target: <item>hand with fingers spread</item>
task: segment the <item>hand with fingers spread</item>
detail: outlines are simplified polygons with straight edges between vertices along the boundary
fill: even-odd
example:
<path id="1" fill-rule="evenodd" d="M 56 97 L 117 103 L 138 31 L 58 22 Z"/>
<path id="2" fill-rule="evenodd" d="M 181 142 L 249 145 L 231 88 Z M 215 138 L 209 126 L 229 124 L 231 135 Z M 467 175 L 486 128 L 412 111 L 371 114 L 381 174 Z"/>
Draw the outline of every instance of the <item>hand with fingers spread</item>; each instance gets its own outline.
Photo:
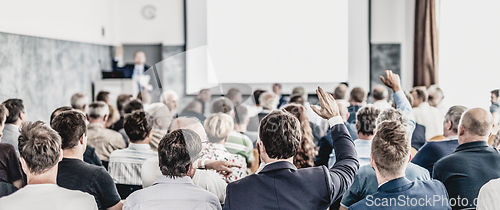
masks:
<path id="1" fill-rule="evenodd" d="M 217 172 L 222 174 L 226 177 L 229 177 L 232 173 L 233 172 L 231 168 L 234 167 L 241 168 L 242 166 L 226 161 L 217 161 L 207 160 L 205 163 L 205 167 L 208 169 L 212 169 L 217 171 Z"/>
<path id="2" fill-rule="evenodd" d="M 328 120 L 329 119 L 336 116 L 339 116 L 339 108 L 335 100 L 331 94 L 325 92 L 322 88 L 318 86 L 318 88 L 316 91 L 317 94 L 320 102 L 321 109 L 319 109 L 315 106 L 311 105 L 312 110 L 321 117 Z"/>
<path id="3" fill-rule="evenodd" d="M 380 76 L 381 81 L 395 92 L 401 90 L 401 85 L 400 78 L 398 74 L 392 72 L 392 70 L 386 70 L 385 73 L 385 78 L 382 76 Z"/>

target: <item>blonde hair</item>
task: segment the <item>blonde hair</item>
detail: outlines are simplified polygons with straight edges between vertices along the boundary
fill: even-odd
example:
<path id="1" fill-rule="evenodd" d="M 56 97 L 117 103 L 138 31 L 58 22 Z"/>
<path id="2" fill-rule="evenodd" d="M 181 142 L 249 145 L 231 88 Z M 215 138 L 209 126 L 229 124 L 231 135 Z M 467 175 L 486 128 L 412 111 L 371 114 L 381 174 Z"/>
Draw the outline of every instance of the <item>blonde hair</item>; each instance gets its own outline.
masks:
<path id="1" fill-rule="evenodd" d="M 279 96 L 271 92 L 267 91 L 267 92 L 262 93 L 259 98 L 260 106 L 268 110 L 275 110 L 279 104 Z"/>
<path id="2" fill-rule="evenodd" d="M 228 137 L 230 133 L 233 129 L 234 124 L 233 119 L 230 115 L 222 113 L 215 113 L 211 115 L 204 121 L 204 127 L 208 137 L 209 141 L 214 143 L 218 143 L 224 140 Z"/>

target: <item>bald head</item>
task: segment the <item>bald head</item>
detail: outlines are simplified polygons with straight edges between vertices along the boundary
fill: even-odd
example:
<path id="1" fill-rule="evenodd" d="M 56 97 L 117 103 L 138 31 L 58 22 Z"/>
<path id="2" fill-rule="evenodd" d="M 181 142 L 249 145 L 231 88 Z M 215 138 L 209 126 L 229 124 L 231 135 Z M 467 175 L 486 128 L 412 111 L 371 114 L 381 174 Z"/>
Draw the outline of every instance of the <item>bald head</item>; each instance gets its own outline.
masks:
<path id="1" fill-rule="evenodd" d="M 372 92 L 373 99 L 376 101 L 383 100 L 387 100 L 389 95 L 388 91 L 386 87 L 382 85 L 378 85 L 376 86 L 375 86 Z"/>
<path id="2" fill-rule="evenodd" d="M 487 110 L 480 108 L 474 108 L 465 112 L 462 117 L 460 121 L 459 132 L 459 144 L 475 141 L 481 140 L 486 141 L 488 138 L 492 128 L 493 122 L 492 115 Z"/>
<path id="3" fill-rule="evenodd" d="M 189 129 L 195 131 L 200 137 L 203 142 L 207 139 L 207 135 L 203 126 L 199 120 L 197 118 L 193 117 L 180 117 L 173 120 L 168 130 L 169 133 L 175 130 L 182 129 Z"/>
<path id="4" fill-rule="evenodd" d="M 336 87 L 334 91 L 333 96 L 336 100 L 343 99 L 345 99 L 345 95 L 347 91 L 348 87 L 344 84 L 340 84 L 340 85 Z"/>

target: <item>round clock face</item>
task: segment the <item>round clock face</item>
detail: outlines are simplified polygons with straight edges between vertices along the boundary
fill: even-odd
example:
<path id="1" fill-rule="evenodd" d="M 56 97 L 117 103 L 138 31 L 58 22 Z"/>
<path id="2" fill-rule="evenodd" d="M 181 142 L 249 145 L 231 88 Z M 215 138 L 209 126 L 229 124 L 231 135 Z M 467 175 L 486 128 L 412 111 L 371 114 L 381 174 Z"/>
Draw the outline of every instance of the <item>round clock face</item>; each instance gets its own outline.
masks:
<path id="1" fill-rule="evenodd" d="M 147 5 L 142 8 L 142 15 L 145 19 L 149 19 L 150 20 L 155 18 L 156 16 L 156 7 L 152 5 Z"/>

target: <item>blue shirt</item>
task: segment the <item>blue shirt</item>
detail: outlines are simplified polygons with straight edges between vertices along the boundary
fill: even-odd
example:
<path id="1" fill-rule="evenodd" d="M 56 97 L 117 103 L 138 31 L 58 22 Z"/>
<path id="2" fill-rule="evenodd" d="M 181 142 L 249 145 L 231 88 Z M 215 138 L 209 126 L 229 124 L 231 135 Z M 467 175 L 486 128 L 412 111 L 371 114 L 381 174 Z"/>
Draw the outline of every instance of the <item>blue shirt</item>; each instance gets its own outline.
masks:
<path id="1" fill-rule="evenodd" d="M 458 139 L 453 139 L 449 140 L 437 141 L 432 141 L 428 142 L 422 147 L 411 161 L 411 162 L 416 164 L 427 169 L 432 176 L 434 165 L 437 161 L 446 156 L 452 153 L 459 146 Z"/>
<path id="2" fill-rule="evenodd" d="M 367 165 L 371 164 L 370 163 L 371 145 L 372 141 L 370 140 L 366 140 L 358 139 L 354 141 L 356 150 L 358 155 L 358 159 L 360 166 Z"/>

